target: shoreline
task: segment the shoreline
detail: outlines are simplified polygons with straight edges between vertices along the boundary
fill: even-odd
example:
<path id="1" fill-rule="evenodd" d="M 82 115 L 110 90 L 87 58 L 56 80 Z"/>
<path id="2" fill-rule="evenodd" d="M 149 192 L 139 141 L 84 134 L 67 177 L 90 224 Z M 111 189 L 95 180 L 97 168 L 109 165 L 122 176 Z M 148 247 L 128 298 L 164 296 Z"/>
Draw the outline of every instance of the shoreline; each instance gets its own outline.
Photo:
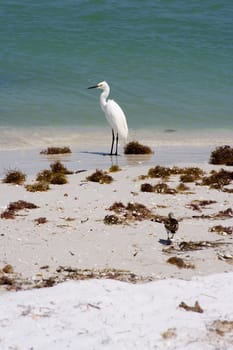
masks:
<path id="1" fill-rule="evenodd" d="M 116 165 L 127 168 L 134 167 L 159 165 L 164 166 L 186 165 L 193 166 L 200 164 L 203 166 L 208 165 L 208 163 L 211 151 L 215 149 L 213 145 L 204 146 L 200 145 L 192 146 L 168 146 L 164 145 L 153 148 L 154 153 L 150 155 L 124 155 L 122 147 L 120 147 L 120 155 L 116 157 L 103 152 L 104 147 L 101 148 L 97 145 L 93 148 L 95 151 L 72 149 L 70 154 L 44 155 L 40 154 L 41 149 L 9 151 L 0 151 L 0 179 L 2 179 L 7 170 L 17 169 L 22 171 L 28 176 L 34 176 L 40 171 L 48 168 L 51 163 L 58 160 L 65 164 L 71 171 L 90 170 L 101 169 L 105 170 L 109 169 L 112 165 Z"/>
<path id="2" fill-rule="evenodd" d="M 150 130 L 130 130 L 129 141 L 136 140 L 143 144 L 148 145 L 155 153 L 150 156 L 130 156 L 124 155 L 124 144 L 120 143 L 120 156 L 116 158 L 108 156 L 111 142 L 111 133 L 109 127 L 101 128 L 77 128 L 75 125 L 73 129 L 68 127 L 64 128 L 60 127 L 54 128 L 50 127 L 46 128 L 0 128 L 0 180 L 6 170 L 16 168 L 25 172 L 29 175 L 34 175 L 41 170 L 48 166 L 50 162 L 58 159 L 65 162 L 73 171 L 82 169 L 89 170 L 99 168 L 108 168 L 114 164 L 118 164 L 122 166 L 152 165 L 157 164 L 169 166 L 185 163 L 199 163 L 203 164 L 209 160 L 209 156 L 212 150 L 219 146 L 227 145 L 233 145 L 233 130 L 170 130 L 158 130 L 154 129 Z M 72 153 L 68 155 L 48 156 L 40 155 L 40 152 L 50 146 L 70 147 Z"/>
<path id="3" fill-rule="evenodd" d="M 15 150 L 28 150 L 38 148 L 44 148 L 50 146 L 70 146 L 76 149 L 86 150 L 87 149 L 92 150 L 93 146 L 104 147 L 110 147 L 111 139 L 111 129 L 105 123 L 103 127 L 99 126 L 88 127 L 73 125 L 72 126 L 22 127 L 0 126 L 0 151 Z M 156 127 L 151 128 L 129 129 L 129 133 L 128 142 L 135 140 L 147 144 L 151 147 L 165 146 L 200 145 L 206 146 L 211 145 L 233 144 L 233 129 L 216 129 L 212 128 L 190 129 L 168 129 L 154 126 Z"/>

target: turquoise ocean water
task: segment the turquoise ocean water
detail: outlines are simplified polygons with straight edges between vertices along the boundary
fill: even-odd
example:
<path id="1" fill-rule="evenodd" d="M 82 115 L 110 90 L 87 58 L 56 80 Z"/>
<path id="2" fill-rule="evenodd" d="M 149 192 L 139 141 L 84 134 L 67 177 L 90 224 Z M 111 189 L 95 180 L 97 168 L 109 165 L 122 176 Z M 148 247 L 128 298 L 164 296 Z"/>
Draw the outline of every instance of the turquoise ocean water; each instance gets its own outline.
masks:
<path id="1" fill-rule="evenodd" d="M 207 138 L 211 129 L 216 137 L 233 137 L 233 0 L 192 0 L 188 1 L 174 0 L 117 0 L 55 0 L 51 1 L 3 0 L 0 6 L 1 29 L 0 48 L 0 145 L 2 149 L 24 145 L 35 146 L 41 140 L 45 143 L 60 140 L 64 143 L 77 142 L 76 135 L 102 139 L 102 132 L 108 131 L 105 119 L 99 106 L 99 91 L 86 89 L 87 87 L 103 80 L 108 81 L 111 87 L 111 97 L 121 105 L 126 114 L 131 134 L 154 135 L 159 138 L 168 129 L 176 130 L 180 137 L 190 132 L 196 135 L 203 133 Z"/>

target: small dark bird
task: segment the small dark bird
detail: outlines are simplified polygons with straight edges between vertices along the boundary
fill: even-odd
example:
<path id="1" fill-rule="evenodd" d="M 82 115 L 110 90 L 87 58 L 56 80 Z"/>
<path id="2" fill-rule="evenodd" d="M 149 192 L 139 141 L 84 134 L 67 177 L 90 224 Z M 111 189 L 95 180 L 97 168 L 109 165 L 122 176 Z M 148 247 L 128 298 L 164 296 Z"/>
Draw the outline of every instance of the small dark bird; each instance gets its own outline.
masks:
<path id="1" fill-rule="evenodd" d="M 170 241 L 174 236 L 179 227 L 179 223 L 178 222 L 175 218 L 173 213 L 171 211 L 168 215 L 168 218 L 164 221 L 164 225 L 167 232 L 167 240 Z M 171 237 L 170 239 L 170 235 L 171 233 Z"/>

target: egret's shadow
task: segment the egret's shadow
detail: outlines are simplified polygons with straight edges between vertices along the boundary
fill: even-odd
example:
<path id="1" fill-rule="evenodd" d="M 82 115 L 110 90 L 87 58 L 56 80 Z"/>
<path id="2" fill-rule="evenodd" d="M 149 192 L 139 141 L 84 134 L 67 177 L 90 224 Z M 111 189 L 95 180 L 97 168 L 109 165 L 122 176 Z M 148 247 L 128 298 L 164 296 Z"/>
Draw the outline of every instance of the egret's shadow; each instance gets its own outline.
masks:
<path id="1" fill-rule="evenodd" d="M 105 156 L 114 157 L 118 157 L 121 155 L 117 154 L 119 155 L 113 155 L 115 154 L 111 155 L 110 153 L 102 152 L 86 151 L 82 151 L 79 153 L 94 155 Z"/>
<path id="2" fill-rule="evenodd" d="M 172 241 L 168 239 L 159 239 L 159 243 L 163 245 L 171 245 L 172 243 Z"/>

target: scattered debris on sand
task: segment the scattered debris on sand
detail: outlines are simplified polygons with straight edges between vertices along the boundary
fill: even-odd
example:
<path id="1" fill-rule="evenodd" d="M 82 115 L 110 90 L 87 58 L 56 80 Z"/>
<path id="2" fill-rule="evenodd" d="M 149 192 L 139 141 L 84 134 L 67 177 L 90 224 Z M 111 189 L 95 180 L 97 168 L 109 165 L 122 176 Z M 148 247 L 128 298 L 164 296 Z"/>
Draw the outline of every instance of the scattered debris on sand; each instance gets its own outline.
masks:
<path id="1" fill-rule="evenodd" d="M 195 265 L 194 264 L 189 262 L 185 262 L 182 258 L 175 256 L 171 257 L 167 260 L 167 263 L 172 264 L 178 267 L 179 268 L 194 269 L 195 267 Z"/>
<path id="2" fill-rule="evenodd" d="M 121 202 L 116 202 L 108 208 L 108 210 L 113 211 L 117 214 L 119 215 L 117 222 L 118 223 L 125 223 L 135 221 L 139 221 L 146 220 L 154 218 L 154 216 L 150 209 L 149 209 L 144 205 L 140 203 L 135 203 L 129 202 L 126 206 Z M 115 222 L 116 218 L 114 218 Z"/>
<path id="3" fill-rule="evenodd" d="M 201 215 L 196 215 L 192 216 L 192 218 L 197 219 L 205 219 L 220 220 L 228 219 L 233 217 L 233 212 L 232 208 L 227 208 L 226 210 L 220 211 L 219 212 L 208 215 L 203 214 Z"/>
<path id="4" fill-rule="evenodd" d="M 35 279 L 25 279 L 19 274 L 12 272 L 7 273 L 0 269 L 0 286 L 4 287 L 8 290 L 26 290 L 36 288 L 40 288 L 51 287 L 58 284 L 68 280 L 78 280 L 101 279 L 111 279 L 135 284 L 140 283 L 148 282 L 154 279 L 150 276 L 141 276 L 134 273 L 128 270 L 114 269 L 109 268 L 101 269 L 83 269 L 73 268 L 69 266 L 59 266 L 54 273 L 44 278 L 42 274 L 38 274 Z M 44 265 L 46 266 L 41 266 L 41 270 L 49 272 L 49 265 Z"/>
<path id="5" fill-rule="evenodd" d="M 47 218 L 45 217 L 40 217 L 34 220 L 37 225 L 44 224 L 48 222 Z"/>
<path id="6" fill-rule="evenodd" d="M 222 240 L 219 240 L 215 241 L 182 241 L 179 243 L 174 243 L 168 247 L 164 248 L 163 248 L 162 252 L 170 254 L 176 252 L 195 251 L 201 250 L 209 248 L 215 248 L 226 245 L 230 244 L 231 243 Z"/>
<path id="7" fill-rule="evenodd" d="M 1 212 L 1 218 L 6 219 L 14 219 L 17 214 L 15 213 L 19 211 L 19 210 L 30 209 L 34 209 L 38 208 L 38 206 L 34 204 L 23 200 L 18 200 L 20 201 L 12 202 L 10 203 L 7 208 L 2 214 Z"/>
<path id="8" fill-rule="evenodd" d="M 199 304 L 199 303 L 197 300 L 194 305 L 195 306 L 190 306 L 186 304 L 186 303 L 182 301 L 179 305 L 179 307 L 185 309 L 187 311 L 195 312 L 199 313 L 203 313 L 204 311 Z"/>
<path id="9" fill-rule="evenodd" d="M 219 336 L 223 336 L 227 333 L 233 333 L 233 321 L 231 320 L 216 320 L 211 324 L 210 329 L 211 331 L 215 331 Z"/>
<path id="10" fill-rule="evenodd" d="M 209 232 L 214 232 L 220 235 L 224 235 L 222 236 L 228 235 L 232 235 L 233 233 L 233 226 L 226 227 L 221 225 L 215 225 L 217 226 L 212 226 L 214 227 L 209 228 Z"/>
<path id="11" fill-rule="evenodd" d="M 162 338 L 166 340 L 168 340 L 176 337 L 177 336 L 176 331 L 176 329 L 174 328 L 169 328 L 169 329 L 161 334 Z"/>
<path id="12" fill-rule="evenodd" d="M 192 200 L 190 204 L 185 205 L 185 207 L 193 210 L 199 211 L 201 212 L 203 208 L 204 208 L 208 205 L 214 204 L 217 203 L 215 200 Z"/>

